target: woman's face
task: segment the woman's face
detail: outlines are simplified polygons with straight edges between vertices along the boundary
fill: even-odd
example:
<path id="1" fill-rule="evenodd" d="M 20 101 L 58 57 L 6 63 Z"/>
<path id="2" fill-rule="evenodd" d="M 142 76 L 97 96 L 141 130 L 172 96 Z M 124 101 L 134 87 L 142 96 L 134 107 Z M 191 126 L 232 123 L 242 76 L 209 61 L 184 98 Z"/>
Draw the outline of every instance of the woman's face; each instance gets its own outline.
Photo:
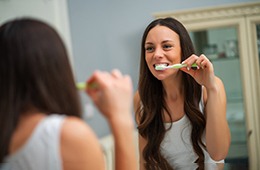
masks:
<path id="1" fill-rule="evenodd" d="M 179 35 L 172 30 L 165 26 L 160 26 L 158 25 L 151 29 L 148 34 L 146 38 L 145 45 L 145 59 L 148 66 L 152 74 L 159 80 L 163 80 L 174 74 L 178 72 L 178 70 L 177 69 L 155 70 L 155 66 L 160 64 L 164 64 L 169 65 L 176 64 L 181 62 L 181 49 L 180 44 Z"/>

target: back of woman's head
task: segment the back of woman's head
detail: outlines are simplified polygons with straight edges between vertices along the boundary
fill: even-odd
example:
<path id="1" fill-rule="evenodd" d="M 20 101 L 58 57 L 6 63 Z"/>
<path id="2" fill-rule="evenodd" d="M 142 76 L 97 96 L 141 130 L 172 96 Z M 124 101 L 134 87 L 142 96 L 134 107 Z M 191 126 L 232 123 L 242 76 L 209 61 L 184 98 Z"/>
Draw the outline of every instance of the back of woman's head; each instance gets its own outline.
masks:
<path id="1" fill-rule="evenodd" d="M 1 91 L 0 96 L 0 124 L 1 128 L 0 137 L 0 141 L 9 140 L 10 136 L 17 124 L 19 116 L 24 112 L 28 111 L 32 108 L 36 109 L 41 112 L 48 114 L 54 113 L 80 116 L 80 106 L 79 97 L 75 85 L 73 75 L 65 47 L 60 37 L 56 31 L 46 23 L 33 19 L 25 18 L 8 21 L 0 27 L 0 87 Z M 0 142 L 0 148 L 6 147 L 7 142 Z M 3 153 L 1 149 L 0 154 L 0 160 L 2 159 Z"/>
<path id="2" fill-rule="evenodd" d="M 79 115 L 78 104 L 78 96 L 75 87 L 73 75 L 65 47 L 61 39 L 55 30 L 48 25 L 40 21 L 32 19 L 19 19 L 8 22 L 0 28 L 0 61 L 1 69 L 0 73 L 2 81 L 0 86 L 3 91 L 6 91 L 5 97 L 14 100 L 12 101 L 5 101 L 13 103 L 14 101 L 24 103 L 20 106 L 24 109 L 28 109 L 25 107 L 33 106 L 45 112 L 62 112 L 68 114 L 75 114 L 75 110 Z"/>

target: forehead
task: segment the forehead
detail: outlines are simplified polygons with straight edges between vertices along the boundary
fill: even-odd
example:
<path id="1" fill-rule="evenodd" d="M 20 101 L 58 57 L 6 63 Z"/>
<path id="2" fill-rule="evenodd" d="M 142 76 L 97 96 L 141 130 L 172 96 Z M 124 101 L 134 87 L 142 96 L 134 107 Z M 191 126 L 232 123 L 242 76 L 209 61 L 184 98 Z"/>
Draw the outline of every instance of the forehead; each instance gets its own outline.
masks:
<path id="1" fill-rule="evenodd" d="M 173 40 L 179 39 L 179 35 L 176 32 L 169 28 L 165 26 L 158 25 L 156 26 L 149 31 L 146 38 L 146 41 L 158 40 L 169 39 L 175 39 Z"/>

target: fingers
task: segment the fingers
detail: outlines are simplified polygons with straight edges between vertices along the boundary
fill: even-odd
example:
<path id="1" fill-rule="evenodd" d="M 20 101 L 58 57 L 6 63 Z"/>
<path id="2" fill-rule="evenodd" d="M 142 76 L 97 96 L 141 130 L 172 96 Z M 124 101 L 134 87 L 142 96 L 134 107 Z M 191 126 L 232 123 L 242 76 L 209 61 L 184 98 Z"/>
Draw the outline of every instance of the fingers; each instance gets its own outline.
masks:
<path id="1" fill-rule="evenodd" d="M 207 57 L 203 54 L 201 54 L 196 61 L 196 63 L 199 67 L 203 69 L 207 67 L 210 62 L 209 61 Z"/>
<path id="2" fill-rule="evenodd" d="M 110 73 L 106 71 L 104 71 L 96 70 L 92 75 L 87 82 L 89 84 L 94 84 L 92 83 L 99 84 L 100 88 L 104 86 L 106 84 L 112 79 L 114 79 L 122 77 L 122 75 L 120 71 L 116 69 L 112 71 L 110 72 L 112 73 Z"/>
<path id="3" fill-rule="evenodd" d="M 122 76 L 121 72 L 117 69 L 113 69 L 115 70 L 112 70 L 111 75 L 116 78 L 118 78 L 122 77 Z"/>
<path id="4" fill-rule="evenodd" d="M 117 69 L 113 69 L 115 70 L 112 70 L 111 74 L 115 80 L 123 79 L 123 81 L 125 81 L 127 83 L 132 83 L 131 80 L 130 76 L 128 75 L 124 75 Z"/>
<path id="5" fill-rule="evenodd" d="M 186 64 L 187 66 L 187 70 L 191 70 L 189 69 L 193 67 L 192 66 L 195 62 L 197 65 L 197 69 L 204 69 L 210 66 L 211 64 L 211 63 L 207 57 L 203 54 L 202 54 L 199 56 L 198 56 L 194 54 L 189 57 L 189 58 L 182 62 L 182 64 Z"/>
<path id="6" fill-rule="evenodd" d="M 131 79 L 128 75 L 124 75 L 117 69 L 115 69 L 110 72 L 111 73 L 104 71 L 100 71 L 98 70 L 94 72 L 87 82 L 87 84 L 95 84 L 95 87 L 97 88 L 87 88 L 87 92 L 96 91 L 111 87 L 112 86 L 116 86 L 120 84 L 121 84 L 121 82 L 125 81 L 125 83 L 130 83 L 131 85 Z"/>
<path id="7" fill-rule="evenodd" d="M 98 87 L 95 89 L 88 89 L 87 92 L 96 106 L 100 111 L 102 113 L 109 119 L 114 118 L 112 117 L 117 117 L 125 113 L 126 114 L 131 113 L 131 104 L 133 96 L 133 88 L 131 79 L 129 75 L 123 75 L 119 70 L 115 69 L 109 73 L 109 72 L 98 71 L 94 72 L 90 79 L 87 81 L 92 83 L 96 83 Z"/>

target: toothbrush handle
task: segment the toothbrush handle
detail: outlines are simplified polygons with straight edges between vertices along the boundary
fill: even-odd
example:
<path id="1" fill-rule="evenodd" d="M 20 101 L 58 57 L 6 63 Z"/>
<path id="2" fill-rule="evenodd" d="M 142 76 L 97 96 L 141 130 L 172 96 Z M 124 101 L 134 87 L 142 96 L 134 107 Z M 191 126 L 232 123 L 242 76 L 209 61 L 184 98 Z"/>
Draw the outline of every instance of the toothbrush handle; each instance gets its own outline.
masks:
<path id="1" fill-rule="evenodd" d="M 199 66 L 195 63 L 194 63 L 190 66 L 192 67 L 196 67 Z M 187 67 L 187 64 L 183 64 L 183 67 Z"/>
<path id="2" fill-rule="evenodd" d="M 77 89 L 80 90 L 84 90 L 88 88 L 92 88 L 90 89 L 95 88 L 97 87 L 97 84 L 93 83 L 91 84 L 87 84 L 84 82 L 78 82 L 76 85 Z"/>
<path id="3" fill-rule="evenodd" d="M 85 82 L 80 82 L 76 84 L 77 89 L 80 90 L 84 90 L 86 87 L 87 86 Z"/>
<path id="4" fill-rule="evenodd" d="M 195 67 L 199 66 L 195 63 L 191 65 L 191 67 Z"/>

